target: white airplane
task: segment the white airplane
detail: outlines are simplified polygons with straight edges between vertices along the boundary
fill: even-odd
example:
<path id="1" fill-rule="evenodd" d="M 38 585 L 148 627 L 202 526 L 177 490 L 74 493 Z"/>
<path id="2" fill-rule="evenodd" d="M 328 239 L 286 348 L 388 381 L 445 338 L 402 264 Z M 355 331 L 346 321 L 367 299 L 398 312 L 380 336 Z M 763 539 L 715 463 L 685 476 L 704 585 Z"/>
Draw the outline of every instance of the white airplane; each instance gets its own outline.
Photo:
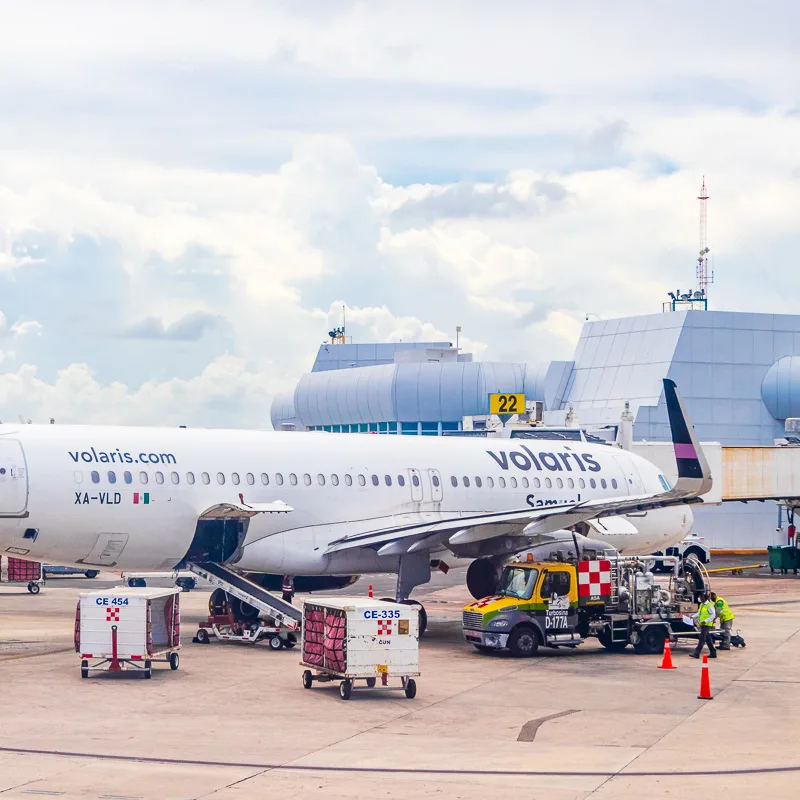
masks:
<path id="1" fill-rule="evenodd" d="M 469 439 L 220 430 L 76 426 L 0 425 L 0 553 L 49 563 L 118 570 L 170 570 L 185 563 L 227 565 L 272 589 L 282 576 L 297 576 L 298 590 L 347 585 L 352 575 L 397 572 L 397 600 L 407 601 L 412 588 L 428 581 L 432 564 L 469 565 L 467 587 L 478 597 L 493 593 L 499 568 L 509 556 L 533 545 L 574 539 L 575 533 L 590 534 L 623 552 L 643 554 L 681 541 L 692 527 L 690 507 L 712 486 L 708 467 L 673 382 L 663 381 L 678 466 L 678 482 L 672 487 L 654 465 L 629 451 L 586 442 Z"/>

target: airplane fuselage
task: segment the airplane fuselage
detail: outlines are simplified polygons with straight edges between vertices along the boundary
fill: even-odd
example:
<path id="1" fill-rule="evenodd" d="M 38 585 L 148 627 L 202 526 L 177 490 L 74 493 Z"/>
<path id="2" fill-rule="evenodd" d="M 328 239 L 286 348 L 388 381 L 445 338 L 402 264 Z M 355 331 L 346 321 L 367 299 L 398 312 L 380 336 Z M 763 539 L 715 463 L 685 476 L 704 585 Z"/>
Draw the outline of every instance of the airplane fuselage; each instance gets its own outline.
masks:
<path id="1" fill-rule="evenodd" d="M 332 542 L 382 526 L 388 518 L 429 521 L 458 515 L 663 492 L 667 483 L 655 466 L 630 452 L 586 442 L 499 440 L 225 430 L 77 426 L 0 425 L 0 552 L 52 563 L 124 569 L 170 569 L 183 559 L 194 538 L 202 512 L 224 502 L 256 504 L 282 500 L 294 509 L 288 514 L 258 514 L 249 520 L 242 547 L 236 553 L 236 566 L 249 571 L 293 575 L 342 575 L 396 570 L 399 556 L 378 554 L 378 549 L 364 548 L 325 553 Z M 638 532 L 606 536 L 608 544 L 627 553 L 646 553 L 675 544 L 691 530 L 692 516 L 688 506 L 676 506 L 629 517 Z"/>

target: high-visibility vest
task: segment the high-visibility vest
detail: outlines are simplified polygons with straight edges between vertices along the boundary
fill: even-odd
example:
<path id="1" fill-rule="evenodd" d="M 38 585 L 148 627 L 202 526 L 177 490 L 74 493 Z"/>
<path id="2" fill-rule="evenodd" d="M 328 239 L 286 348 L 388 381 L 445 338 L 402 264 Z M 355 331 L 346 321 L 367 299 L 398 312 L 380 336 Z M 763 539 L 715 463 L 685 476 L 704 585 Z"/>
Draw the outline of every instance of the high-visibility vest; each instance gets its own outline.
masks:
<path id="1" fill-rule="evenodd" d="M 718 596 L 715 602 L 715 608 L 718 616 L 721 622 L 732 620 L 736 617 L 723 597 Z"/>
<path id="2" fill-rule="evenodd" d="M 713 605 L 709 600 L 700 604 L 698 612 L 698 624 L 701 626 L 713 626 Z"/>

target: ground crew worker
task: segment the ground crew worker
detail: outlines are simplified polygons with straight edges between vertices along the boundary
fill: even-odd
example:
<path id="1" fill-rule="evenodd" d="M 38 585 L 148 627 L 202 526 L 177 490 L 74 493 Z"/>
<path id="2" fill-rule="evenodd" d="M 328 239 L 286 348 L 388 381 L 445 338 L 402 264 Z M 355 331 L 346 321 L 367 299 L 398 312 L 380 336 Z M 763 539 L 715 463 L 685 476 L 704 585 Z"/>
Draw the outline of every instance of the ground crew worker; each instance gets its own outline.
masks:
<path id="1" fill-rule="evenodd" d="M 293 576 L 288 576 L 286 575 L 282 577 L 282 584 L 281 588 L 282 592 L 282 599 L 286 602 L 290 604 L 293 602 L 294 592 L 294 580 Z"/>
<path id="2" fill-rule="evenodd" d="M 715 593 L 711 591 L 710 598 L 714 604 L 717 618 L 720 620 L 720 629 L 722 636 L 722 643 L 719 648 L 721 650 L 731 650 L 731 636 L 732 624 L 735 616 L 726 601 Z"/>
<path id="3" fill-rule="evenodd" d="M 700 604 L 697 613 L 692 616 L 696 623 L 700 634 L 697 647 L 689 656 L 696 659 L 699 658 L 704 645 L 707 644 L 709 651 L 709 658 L 716 658 L 716 651 L 713 641 L 713 635 L 714 621 L 716 617 L 716 612 L 714 604 L 709 598 L 708 592 L 700 594 Z"/>

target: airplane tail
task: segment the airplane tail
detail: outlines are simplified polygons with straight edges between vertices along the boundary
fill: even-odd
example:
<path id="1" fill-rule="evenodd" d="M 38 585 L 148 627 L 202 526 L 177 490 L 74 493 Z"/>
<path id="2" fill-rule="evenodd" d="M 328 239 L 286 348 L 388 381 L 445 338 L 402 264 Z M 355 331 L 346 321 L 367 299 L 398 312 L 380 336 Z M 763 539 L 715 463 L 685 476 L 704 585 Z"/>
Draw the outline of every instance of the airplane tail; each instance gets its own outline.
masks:
<path id="1" fill-rule="evenodd" d="M 696 496 L 705 494 L 711 489 L 713 481 L 708 464 L 684 405 L 683 400 L 673 380 L 665 378 L 663 382 L 667 409 L 678 471 L 678 479 L 675 488 L 680 492 Z"/>

